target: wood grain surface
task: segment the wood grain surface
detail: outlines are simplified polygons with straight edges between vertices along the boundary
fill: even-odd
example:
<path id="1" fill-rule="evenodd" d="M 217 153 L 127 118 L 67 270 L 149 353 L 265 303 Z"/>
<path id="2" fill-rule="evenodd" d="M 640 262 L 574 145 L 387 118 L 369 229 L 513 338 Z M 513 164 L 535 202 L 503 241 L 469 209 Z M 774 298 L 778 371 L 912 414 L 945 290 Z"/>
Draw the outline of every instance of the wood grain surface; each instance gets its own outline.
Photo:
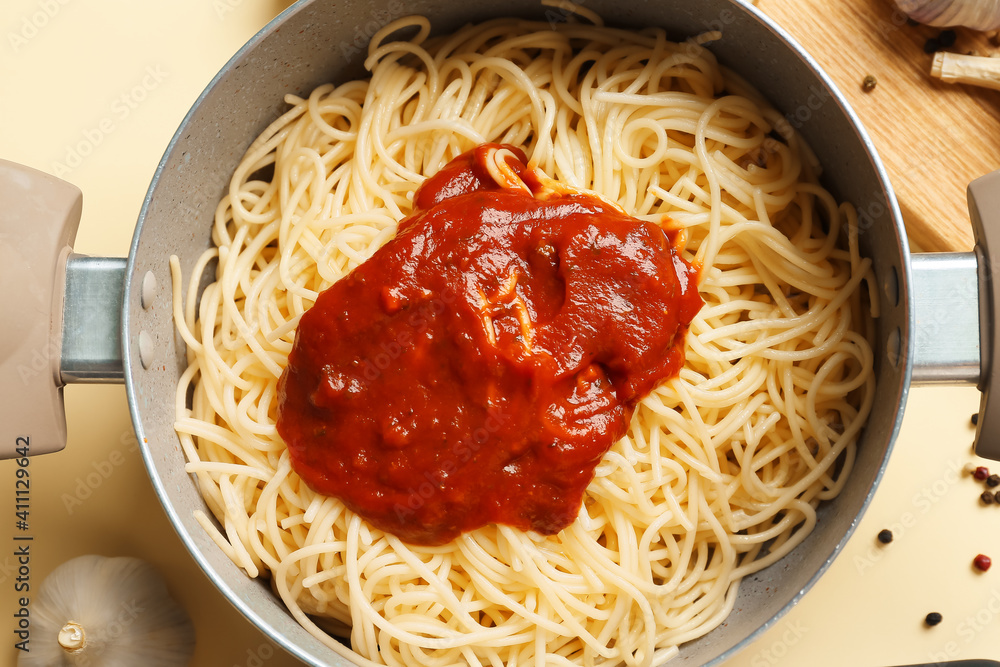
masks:
<path id="1" fill-rule="evenodd" d="M 824 68 L 854 107 L 884 162 L 898 199 L 912 249 L 926 251 L 966 251 L 974 246 L 966 199 L 967 184 L 976 178 L 1000 168 L 1000 91 L 942 82 L 929 76 L 933 54 L 925 52 L 925 42 L 940 35 L 942 29 L 913 24 L 888 0 L 759 0 L 756 6 L 789 32 Z M 956 28 L 957 40 L 947 51 L 983 55 L 1000 55 L 989 34 Z M 876 88 L 866 92 L 861 85 L 867 74 L 877 78 Z"/>

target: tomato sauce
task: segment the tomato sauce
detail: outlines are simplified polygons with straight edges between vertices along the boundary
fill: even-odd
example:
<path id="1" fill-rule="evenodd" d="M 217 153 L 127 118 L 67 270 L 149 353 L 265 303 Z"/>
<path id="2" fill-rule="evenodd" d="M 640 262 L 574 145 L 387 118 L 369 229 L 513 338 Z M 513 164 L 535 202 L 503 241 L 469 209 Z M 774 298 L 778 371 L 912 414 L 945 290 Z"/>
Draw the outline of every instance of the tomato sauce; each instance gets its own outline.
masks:
<path id="1" fill-rule="evenodd" d="M 487 144 L 460 156 L 423 184 L 414 196 L 415 213 L 400 223 L 396 236 L 364 263 L 322 293 L 300 322 L 288 364 L 279 382 L 278 431 L 289 447 L 293 469 L 317 492 L 336 497 L 375 526 L 414 544 L 437 545 L 489 523 L 498 523 L 554 535 L 575 520 L 596 465 L 614 442 L 625 434 L 636 402 L 663 380 L 675 375 L 683 362 L 683 339 L 688 325 L 702 305 L 696 286 L 697 271 L 677 255 L 671 237 L 655 224 L 634 219 L 592 195 L 545 189 L 519 149 L 507 146 L 503 164 L 518 177 L 499 184 L 486 167 L 501 147 Z"/>

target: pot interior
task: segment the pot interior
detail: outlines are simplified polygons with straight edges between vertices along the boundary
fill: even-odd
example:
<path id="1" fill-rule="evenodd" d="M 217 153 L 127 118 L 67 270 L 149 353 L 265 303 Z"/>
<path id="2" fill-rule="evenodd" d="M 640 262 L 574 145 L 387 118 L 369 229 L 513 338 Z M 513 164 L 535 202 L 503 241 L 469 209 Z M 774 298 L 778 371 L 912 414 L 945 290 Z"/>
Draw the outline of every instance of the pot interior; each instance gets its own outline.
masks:
<path id="1" fill-rule="evenodd" d="M 294 5 L 252 39 L 213 80 L 180 126 L 157 169 L 139 217 L 128 264 L 123 329 L 127 389 L 136 431 L 152 482 L 179 536 L 210 579 L 252 623 L 308 665 L 347 665 L 346 661 L 302 629 L 264 582 L 249 579 L 221 552 L 193 517 L 194 510 L 207 510 L 192 479 L 184 471 L 184 457 L 173 429 L 176 383 L 186 365 L 184 344 L 172 325 L 169 254 L 177 254 L 186 275 L 209 243 L 214 210 L 247 146 L 285 108 L 284 93 L 305 94 L 321 83 L 360 77 L 368 39 L 382 24 L 409 13 L 430 16 L 435 32 L 448 32 L 463 24 L 497 16 L 497 4 L 480 0 L 366 0 L 314 1 Z M 823 184 L 839 199 L 855 203 L 860 215 L 862 252 L 873 258 L 881 302 L 875 347 L 878 399 L 861 440 L 855 468 L 839 498 L 820 507 L 817 530 L 785 559 L 743 581 L 730 619 L 705 637 L 683 646 L 675 664 L 702 664 L 722 661 L 776 620 L 822 573 L 850 535 L 876 487 L 901 419 L 911 365 L 908 255 L 901 220 L 886 177 L 874 150 L 843 98 L 806 54 L 755 9 L 727 0 L 590 0 L 585 6 L 618 27 L 664 26 L 675 40 L 718 29 L 723 37 L 709 46 L 719 60 L 757 88 L 809 142 L 823 166 Z M 528 0 L 510 0 L 501 13 L 548 20 L 563 20 L 567 12 Z M 151 303 L 141 306 L 141 284 L 149 271 L 161 287 Z M 140 363 L 138 339 L 141 331 L 152 341 L 153 354 Z"/>

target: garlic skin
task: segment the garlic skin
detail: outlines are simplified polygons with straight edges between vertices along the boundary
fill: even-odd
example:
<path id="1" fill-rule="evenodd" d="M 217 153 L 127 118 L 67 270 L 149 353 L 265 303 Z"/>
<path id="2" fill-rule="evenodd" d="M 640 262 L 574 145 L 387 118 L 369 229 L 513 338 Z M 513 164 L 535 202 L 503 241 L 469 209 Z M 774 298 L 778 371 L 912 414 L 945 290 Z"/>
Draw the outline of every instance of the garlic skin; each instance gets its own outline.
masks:
<path id="1" fill-rule="evenodd" d="M 897 7 L 913 19 L 923 24 L 940 27 L 962 26 L 983 31 L 995 30 L 1000 27 L 1000 0 L 895 0 Z"/>
<path id="2" fill-rule="evenodd" d="M 1000 90 L 1000 59 L 991 57 L 970 56 L 946 52 L 938 52 L 933 59 L 931 70 L 931 75 L 949 83 L 959 83 L 970 84 Z"/>
<path id="3" fill-rule="evenodd" d="M 182 667 L 189 664 L 194 650 L 194 629 L 186 612 L 170 597 L 163 579 L 150 564 L 135 558 L 108 558 L 92 554 L 72 559 L 56 568 L 41 584 L 38 597 L 32 603 L 30 651 L 19 653 L 17 667 Z"/>

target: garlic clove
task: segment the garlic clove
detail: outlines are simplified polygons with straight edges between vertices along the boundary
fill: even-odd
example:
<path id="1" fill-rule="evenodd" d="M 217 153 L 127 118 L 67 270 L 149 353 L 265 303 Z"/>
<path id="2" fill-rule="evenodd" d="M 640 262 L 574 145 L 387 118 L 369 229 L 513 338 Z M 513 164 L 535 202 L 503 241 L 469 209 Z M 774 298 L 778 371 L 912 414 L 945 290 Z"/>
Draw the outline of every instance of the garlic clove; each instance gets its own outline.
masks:
<path id="1" fill-rule="evenodd" d="M 82 667 L 87 664 L 104 667 L 182 667 L 190 662 L 194 647 L 194 629 L 187 614 L 170 596 L 162 577 L 151 565 L 135 558 L 111 558 L 89 555 L 70 560 L 56 568 L 43 582 L 33 606 L 31 650 L 19 654 L 18 667 Z"/>
<path id="2" fill-rule="evenodd" d="M 963 26 L 977 30 L 988 31 L 1000 28 L 1000 0 L 895 0 L 898 8 L 914 20 L 924 24 L 939 27 Z"/>

